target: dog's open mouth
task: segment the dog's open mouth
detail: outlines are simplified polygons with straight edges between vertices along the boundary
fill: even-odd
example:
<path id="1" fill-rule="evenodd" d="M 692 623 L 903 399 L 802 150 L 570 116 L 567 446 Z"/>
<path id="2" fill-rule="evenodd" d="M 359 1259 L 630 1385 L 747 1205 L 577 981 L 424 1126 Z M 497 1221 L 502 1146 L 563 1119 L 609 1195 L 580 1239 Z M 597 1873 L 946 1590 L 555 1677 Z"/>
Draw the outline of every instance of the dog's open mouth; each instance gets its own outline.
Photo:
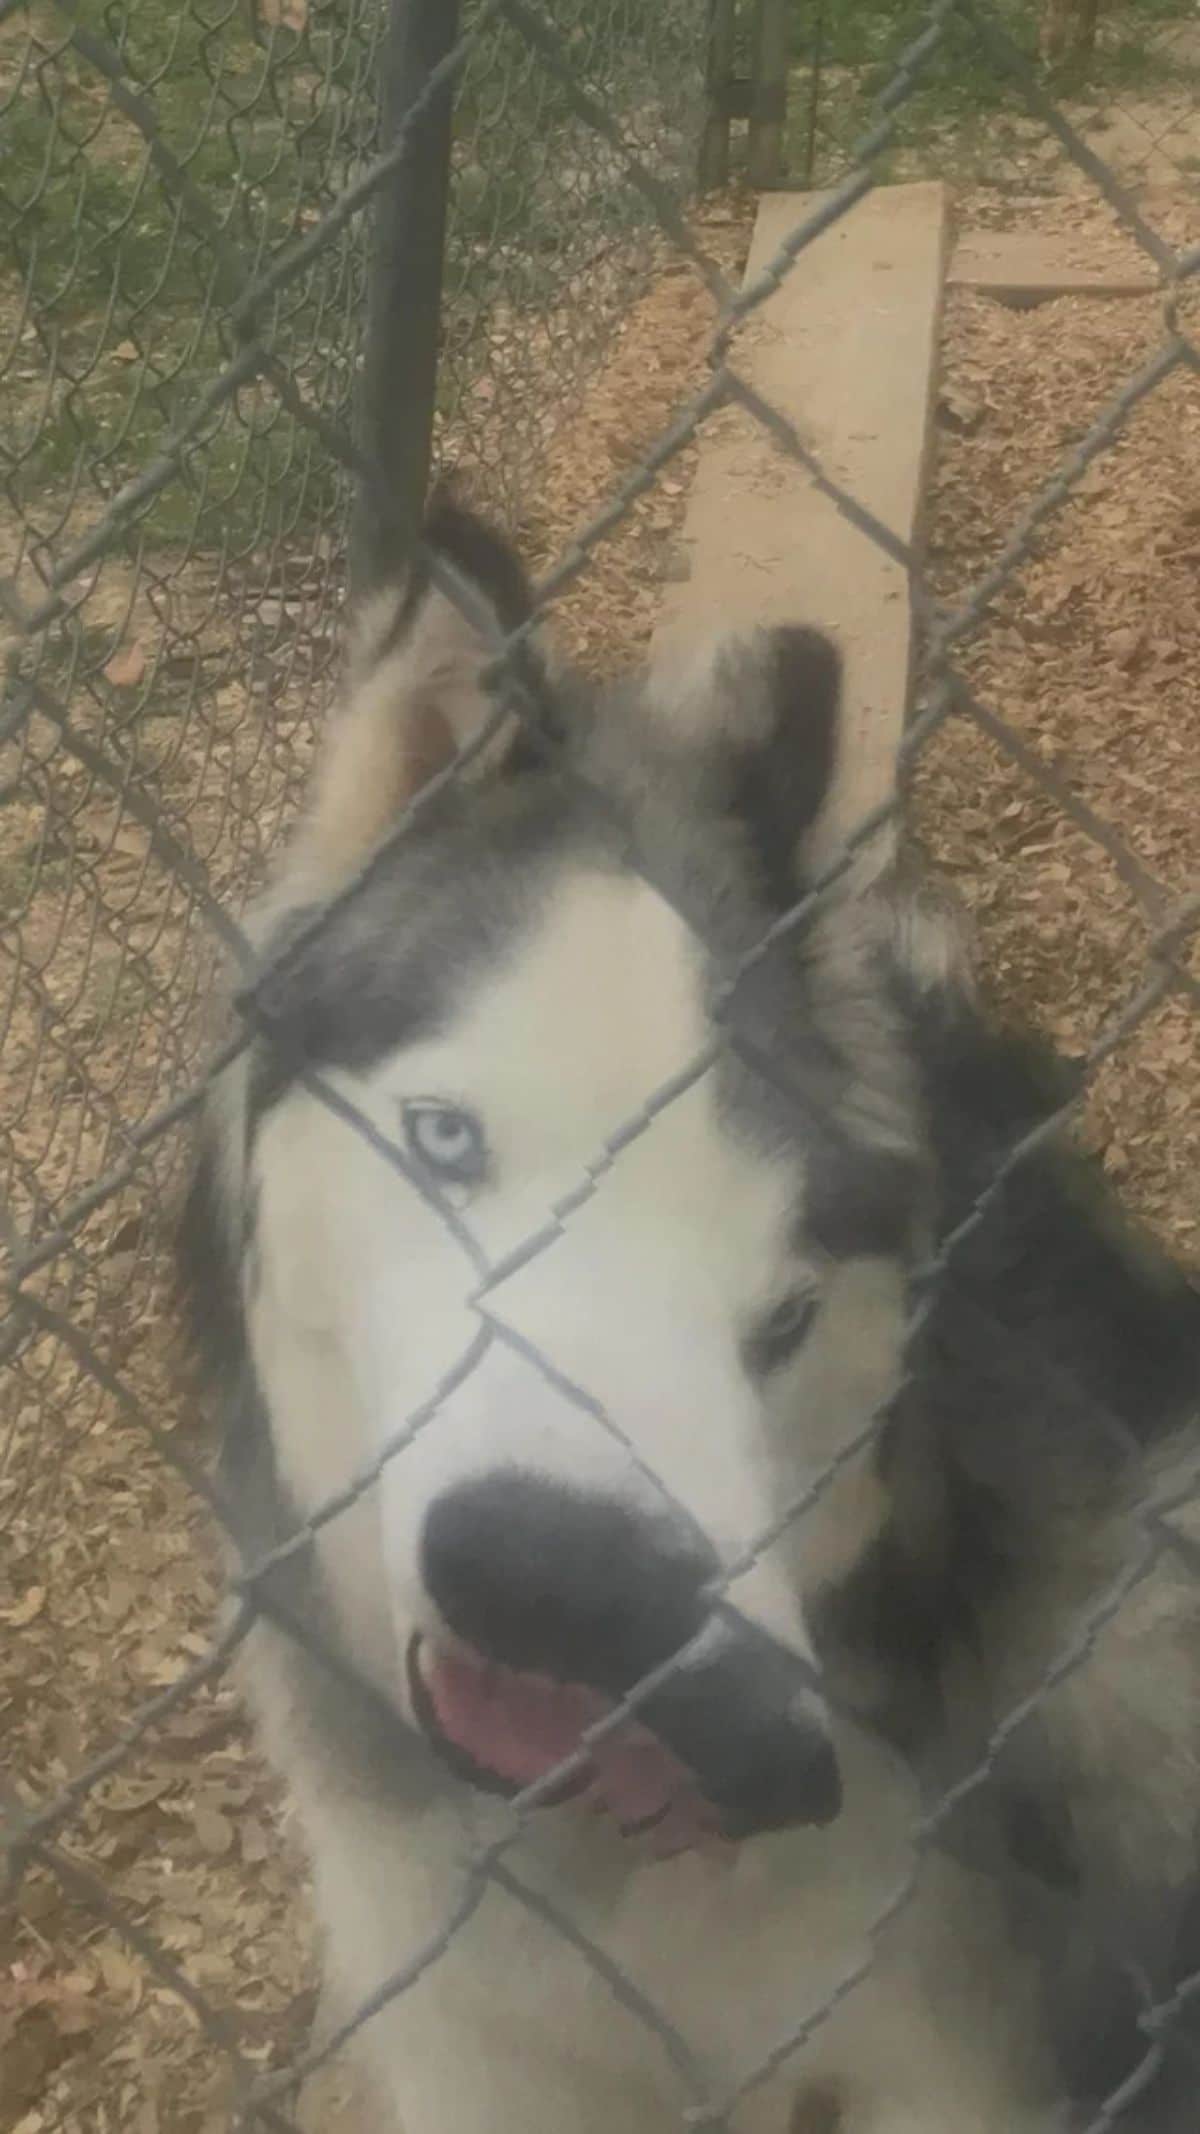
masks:
<path id="1" fill-rule="evenodd" d="M 408 1645 L 407 1672 L 414 1714 L 435 1748 L 459 1775 L 480 1789 L 511 1796 L 538 1782 L 578 1752 L 583 1734 L 613 1710 L 613 1703 L 598 1691 L 483 1660 L 461 1646 L 435 1645 L 417 1632 Z M 631 1718 L 587 1748 L 585 1764 L 545 1794 L 543 1806 L 558 1806 L 569 1800 L 612 1818 L 624 1836 L 643 1836 L 659 1858 L 722 1841 L 721 1816 L 700 1790 L 693 1772 L 647 1728 Z"/>

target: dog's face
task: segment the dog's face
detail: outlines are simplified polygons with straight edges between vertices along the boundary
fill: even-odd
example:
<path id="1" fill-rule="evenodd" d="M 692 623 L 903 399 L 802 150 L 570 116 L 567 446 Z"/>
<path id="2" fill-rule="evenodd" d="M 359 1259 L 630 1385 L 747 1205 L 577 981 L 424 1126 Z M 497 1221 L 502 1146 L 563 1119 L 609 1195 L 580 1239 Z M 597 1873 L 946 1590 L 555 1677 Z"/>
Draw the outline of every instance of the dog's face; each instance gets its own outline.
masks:
<path id="1" fill-rule="evenodd" d="M 758 1539 L 878 1414 L 895 1376 L 920 1192 L 905 1073 L 868 937 L 848 918 L 757 960 L 729 993 L 729 974 L 802 887 L 803 847 L 830 778 L 837 666 L 823 642 L 801 631 L 733 643 L 687 678 L 661 677 L 601 704 L 554 702 L 568 768 L 547 763 L 506 732 L 421 817 L 267 991 L 272 1033 L 214 1113 L 226 1194 L 242 1212 L 242 1311 L 282 1482 L 302 1515 L 377 1467 L 379 1478 L 319 1534 L 322 1570 L 343 1637 L 358 1663 L 471 1784 L 510 1791 L 539 1779 L 604 1711 L 684 1647 L 685 1662 L 639 1703 L 639 1723 L 594 1750 L 586 1783 L 625 1827 L 652 1825 L 662 1849 L 836 1813 L 838 1774 L 804 1633 L 803 1599 L 869 1540 L 881 1509 L 871 1456 L 852 1457 L 812 1511 L 772 1545 Z M 315 901 L 337 892 L 413 795 L 490 714 L 479 680 L 488 649 L 437 591 L 377 611 L 305 825 L 259 930 L 278 949 Z M 506 559 L 452 518 L 441 533 L 511 622 Z M 713 1046 L 714 1000 L 733 1043 Z"/>

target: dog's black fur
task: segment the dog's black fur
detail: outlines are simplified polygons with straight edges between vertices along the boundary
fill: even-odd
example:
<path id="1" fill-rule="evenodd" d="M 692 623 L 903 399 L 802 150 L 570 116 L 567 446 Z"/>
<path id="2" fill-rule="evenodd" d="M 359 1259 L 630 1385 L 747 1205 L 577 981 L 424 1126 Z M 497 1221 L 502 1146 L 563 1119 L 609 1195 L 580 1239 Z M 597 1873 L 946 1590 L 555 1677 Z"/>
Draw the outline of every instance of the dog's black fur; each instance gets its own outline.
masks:
<path id="1" fill-rule="evenodd" d="M 891 1519 L 849 1578 L 821 1598 L 815 1617 L 833 1670 L 848 1666 L 876 1723 L 925 1771 L 933 1795 L 985 1752 L 1007 1712 L 990 1667 L 1015 1588 L 1035 1589 L 1057 1544 L 1062 1514 L 1087 1517 L 1119 1493 L 1147 1493 L 1143 1469 L 1172 1440 L 1200 1452 L 1200 1291 L 1122 1217 L 1096 1163 L 1072 1151 L 1057 1130 L 996 1180 L 1015 1147 L 1071 1104 L 1081 1085 L 1078 1070 L 1038 1043 L 998 1031 L 959 990 L 923 996 L 904 987 L 906 1019 L 916 1053 L 941 1190 L 939 1244 L 952 1241 L 880 1459 L 894 1499 Z M 1200 1796 L 1193 1802 L 1192 1874 L 1130 1879 L 1080 1836 L 1073 1807 L 1080 1785 L 1104 1787 L 1104 1773 L 1076 1771 L 1050 1746 L 1035 1709 L 999 1757 L 982 1799 L 970 1794 L 943 1834 L 1013 1878 L 1015 1928 L 1044 1961 L 1045 1999 L 1066 2088 L 1085 2127 L 1123 2083 L 1137 2092 L 1111 2123 L 1133 2134 L 1181 2134 L 1200 2125 L 1200 1994 L 1185 2000 L 1161 2039 L 1161 2066 L 1151 2056 L 1156 2034 L 1140 2022 L 1147 2003 L 1162 2002 L 1200 1970 Z M 1197 1732 L 1195 1713 L 1164 1712 L 1163 1725 Z M 1176 1539 L 1195 1578 L 1200 1603 L 1200 1552 Z M 962 1689 L 967 1655 L 965 1710 L 951 1707 L 948 1676 Z M 1190 1626 L 1200 1696 L 1200 1639 Z"/>

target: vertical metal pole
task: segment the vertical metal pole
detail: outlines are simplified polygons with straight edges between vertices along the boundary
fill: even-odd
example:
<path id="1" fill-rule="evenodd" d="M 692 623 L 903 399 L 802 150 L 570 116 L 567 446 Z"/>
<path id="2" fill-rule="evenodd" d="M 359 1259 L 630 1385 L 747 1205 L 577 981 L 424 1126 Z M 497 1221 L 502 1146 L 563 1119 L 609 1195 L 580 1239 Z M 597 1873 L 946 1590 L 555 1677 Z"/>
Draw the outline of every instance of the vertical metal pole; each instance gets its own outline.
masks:
<path id="1" fill-rule="evenodd" d="M 752 102 L 747 174 L 751 185 L 766 189 L 781 184 L 785 171 L 784 138 L 786 124 L 789 46 L 789 0 L 757 0 L 755 16 Z"/>
<path id="2" fill-rule="evenodd" d="M 357 496 L 351 533 L 350 574 L 352 591 L 361 592 L 403 568 L 419 531 L 430 470 L 438 368 L 441 302 L 455 80 L 437 90 L 409 132 L 406 151 L 375 200 L 366 328 L 358 408 L 358 440 L 370 472 Z M 390 0 L 381 89 L 381 148 L 386 149 L 459 34 L 459 0 Z"/>
<path id="3" fill-rule="evenodd" d="M 825 0 L 816 0 L 814 14 L 807 121 L 807 135 L 803 178 L 805 189 L 811 189 L 815 170 L 818 128 L 820 119 L 826 19 L 825 14 Z"/>
<path id="4" fill-rule="evenodd" d="M 730 124 L 729 95 L 735 64 L 736 0 L 710 0 L 709 28 L 706 73 L 706 113 L 700 159 L 699 181 L 701 192 L 717 190 L 728 184 L 730 169 Z"/>

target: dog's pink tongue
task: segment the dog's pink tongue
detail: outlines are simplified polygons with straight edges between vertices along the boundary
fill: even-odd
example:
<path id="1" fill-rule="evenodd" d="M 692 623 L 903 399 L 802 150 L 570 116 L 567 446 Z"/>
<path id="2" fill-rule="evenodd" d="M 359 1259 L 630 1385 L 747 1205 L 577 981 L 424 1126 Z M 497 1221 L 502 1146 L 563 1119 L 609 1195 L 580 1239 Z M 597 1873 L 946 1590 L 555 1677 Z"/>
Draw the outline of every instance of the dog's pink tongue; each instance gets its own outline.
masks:
<path id="1" fill-rule="evenodd" d="M 422 1673 L 440 1730 L 476 1765 L 518 1789 L 532 1785 L 574 1754 L 585 1731 L 613 1709 L 608 1700 L 594 1690 L 487 1664 L 460 1650 L 442 1650 L 433 1655 L 423 1649 Z M 655 1736 L 631 1719 L 587 1749 L 587 1766 L 581 1774 L 585 1802 L 608 1811 L 626 1828 L 653 1821 L 652 1845 L 661 1854 L 682 1850 L 717 1832 L 716 1814 L 697 1792 L 692 1774 Z"/>

